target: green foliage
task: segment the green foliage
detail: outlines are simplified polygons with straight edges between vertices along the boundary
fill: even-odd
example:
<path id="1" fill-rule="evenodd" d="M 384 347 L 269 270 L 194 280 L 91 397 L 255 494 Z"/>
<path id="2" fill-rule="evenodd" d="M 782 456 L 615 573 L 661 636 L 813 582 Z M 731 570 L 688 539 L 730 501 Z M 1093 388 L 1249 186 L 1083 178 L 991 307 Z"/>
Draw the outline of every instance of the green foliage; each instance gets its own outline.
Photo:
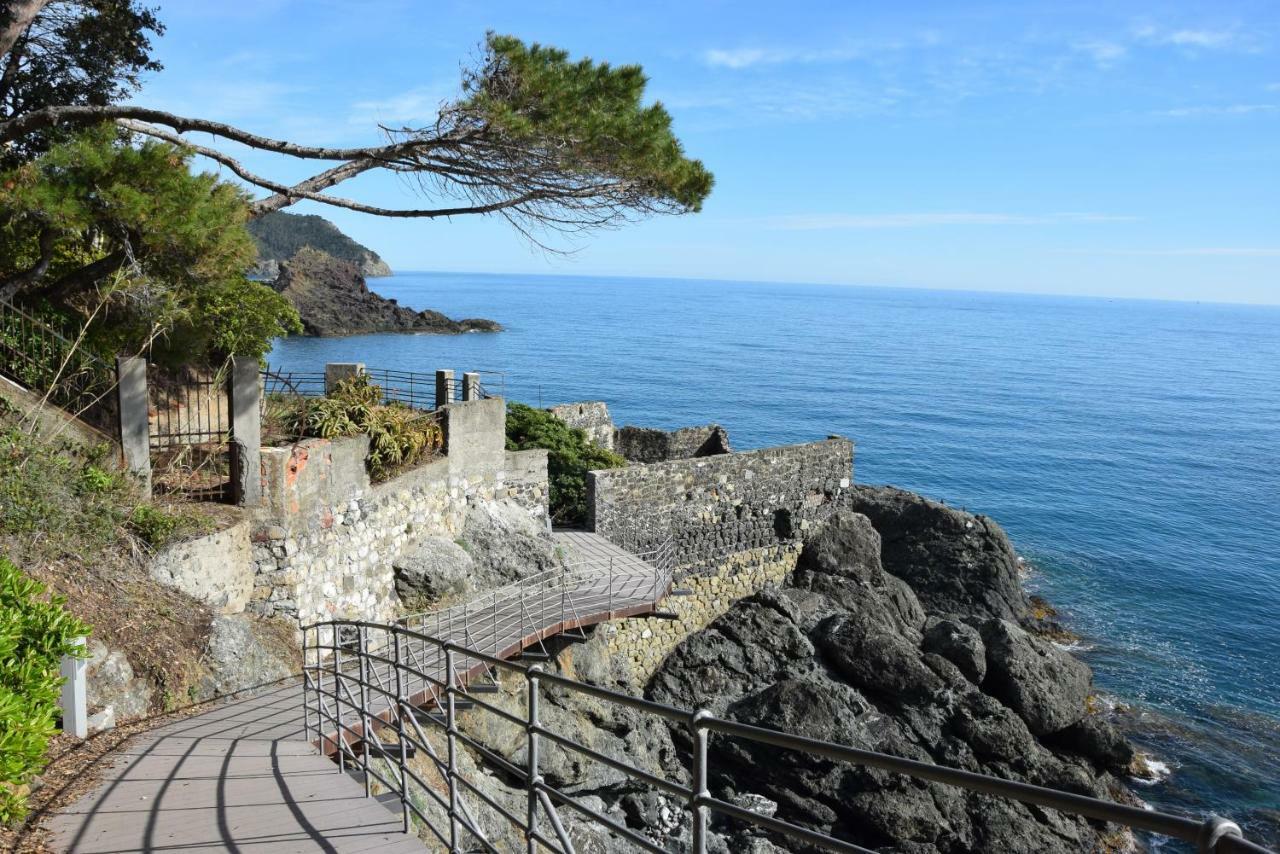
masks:
<path id="1" fill-rule="evenodd" d="M 300 249 L 310 246 L 333 257 L 360 265 L 376 254 L 345 234 L 327 220 L 317 215 L 301 215 L 275 211 L 250 220 L 247 226 L 257 245 L 259 260 L 289 261 Z"/>
<path id="2" fill-rule="evenodd" d="M 83 648 L 71 645 L 75 638 L 89 634 L 90 629 L 64 610 L 62 598 L 47 595 L 44 586 L 26 576 L 6 558 L 0 558 L 0 823 L 10 824 L 25 816 L 25 787 L 44 766 L 44 755 L 50 737 L 54 734 L 59 713 L 60 663 L 63 655 L 83 655 Z"/>
<path id="3" fill-rule="evenodd" d="M 0 87 L 0 121 L 44 107 L 68 105 L 95 106 L 119 102 L 138 87 L 141 73 L 160 70 L 162 66 L 150 58 L 150 34 L 161 35 L 164 28 L 153 12 L 134 0 L 80 0 L 80 2 L 53 2 L 39 13 L 32 25 L 0 62 L 4 65 Z M 42 133 L 24 139 L 0 153 L 0 161 L 11 163 L 30 157 L 46 148 L 50 137 Z M 9 3 L 0 8 L 0 23 L 7 23 Z"/>
<path id="4" fill-rule="evenodd" d="M 298 398 L 286 414 L 286 429 L 294 435 L 327 438 L 369 435 L 370 450 L 366 463 L 374 480 L 384 480 L 400 468 L 415 464 L 441 448 L 443 444 L 443 433 L 435 417 L 397 402 L 384 403 L 382 389 L 363 374 L 339 382 L 329 395 L 318 398 Z"/>
<path id="5" fill-rule="evenodd" d="M 133 146 L 106 125 L 54 146 L 38 159 L 0 173 L 0 284 L 21 283 L 16 296 L 29 304 L 42 303 L 81 325 L 104 291 L 110 298 L 92 325 L 92 345 L 106 355 L 138 351 L 157 331 L 161 335 L 151 354 L 160 361 L 217 363 L 229 355 L 262 355 L 273 338 L 301 328 L 295 311 L 273 290 L 244 277 L 257 252 L 246 228 L 247 198 L 241 190 L 209 173 L 191 173 L 191 152 L 152 140 Z M 39 266 L 43 250 L 49 250 L 47 269 L 34 280 L 24 277 Z"/>
<path id="6" fill-rule="evenodd" d="M 560 523 L 582 523 L 586 515 L 586 472 L 594 470 L 624 467 L 627 463 L 621 456 L 591 444 L 583 430 L 570 427 L 547 411 L 512 402 L 508 407 L 506 429 L 508 450 L 546 449 L 548 453 L 548 473 L 550 484 L 550 507 L 552 518 Z"/>
<path id="7" fill-rule="evenodd" d="M 463 77 L 465 99 L 455 106 L 460 113 L 478 118 L 488 132 L 496 133 L 506 144 L 537 155 L 555 169 L 590 175 L 612 175 L 635 186 L 641 196 L 696 213 L 711 190 L 715 179 L 700 161 L 687 158 L 671 127 L 671 116 L 660 103 L 641 104 L 647 80 L 640 65 L 613 66 L 588 59 L 571 62 L 566 51 L 537 44 L 527 45 L 515 37 L 489 33 L 483 66 Z"/>

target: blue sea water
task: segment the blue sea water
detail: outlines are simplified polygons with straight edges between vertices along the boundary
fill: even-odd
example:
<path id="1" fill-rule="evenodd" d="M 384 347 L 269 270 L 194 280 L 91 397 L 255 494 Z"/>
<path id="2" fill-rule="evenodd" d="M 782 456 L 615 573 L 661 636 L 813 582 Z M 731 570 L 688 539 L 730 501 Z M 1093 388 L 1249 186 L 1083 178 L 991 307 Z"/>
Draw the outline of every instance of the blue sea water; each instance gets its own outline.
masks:
<path id="1" fill-rule="evenodd" d="M 508 398 L 541 405 L 588 399 L 607 400 L 617 422 L 668 428 L 716 421 L 727 428 L 736 449 L 814 440 L 835 433 L 856 440 L 856 480 L 899 485 L 996 518 L 1034 568 L 1029 584 L 1053 602 L 1080 636 L 1100 688 L 1130 710 L 1118 716 L 1135 740 L 1173 770 L 1164 781 L 1138 790 L 1152 805 L 1186 811 L 1216 811 L 1239 819 L 1253 838 L 1280 844 L 1280 308 L 999 294 L 732 282 L 458 274 L 406 274 L 370 281 L 372 289 L 412 307 L 499 320 L 506 332 L 459 336 L 383 335 L 279 341 L 269 358 L 275 367 L 318 371 L 325 361 L 362 361 L 373 367 L 504 371 Z"/>

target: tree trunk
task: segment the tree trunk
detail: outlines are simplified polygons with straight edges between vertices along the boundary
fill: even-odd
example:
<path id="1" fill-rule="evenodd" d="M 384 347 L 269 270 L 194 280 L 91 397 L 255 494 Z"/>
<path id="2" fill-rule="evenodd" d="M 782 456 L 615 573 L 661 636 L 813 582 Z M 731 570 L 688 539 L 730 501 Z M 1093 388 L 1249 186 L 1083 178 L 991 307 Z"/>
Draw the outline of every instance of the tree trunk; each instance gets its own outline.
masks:
<path id="1" fill-rule="evenodd" d="M 8 4 L 8 16 L 10 20 L 0 30 L 0 56 L 7 54 L 22 35 L 29 27 L 36 17 L 51 0 L 12 0 Z"/>

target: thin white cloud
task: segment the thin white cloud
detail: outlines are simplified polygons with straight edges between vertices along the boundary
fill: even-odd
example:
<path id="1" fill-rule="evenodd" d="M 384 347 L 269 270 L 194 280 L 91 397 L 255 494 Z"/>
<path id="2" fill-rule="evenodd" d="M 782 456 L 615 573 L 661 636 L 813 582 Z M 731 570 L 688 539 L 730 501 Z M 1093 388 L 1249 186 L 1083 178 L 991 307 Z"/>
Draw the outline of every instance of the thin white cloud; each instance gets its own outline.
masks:
<path id="1" fill-rule="evenodd" d="M 990 212 L 933 212 L 858 214 L 834 213 L 789 215 L 774 218 L 771 223 L 774 228 L 782 230 L 856 230 L 914 228 L 956 226 L 995 226 L 1091 223 L 1133 221 L 1134 217 L 1097 213 L 1055 213 L 1036 215 Z"/>
<path id="2" fill-rule="evenodd" d="M 1203 50 L 1228 50 L 1246 47 L 1246 41 L 1235 29 L 1216 29 L 1194 28 L 1171 29 L 1145 25 L 1135 29 L 1133 34 L 1137 40 L 1151 44 Z"/>
<path id="3" fill-rule="evenodd" d="M 1129 50 L 1118 42 L 1106 40 L 1090 40 L 1072 44 L 1073 50 L 1086 55 L 1096 64 L 1101 67 L 1109 67 L 1125 57 Z"/>
<path id="4" fill-rule="evenodd" d="M 1234 116 L 1264 113 L 1272 113 L 1280 111 L 1280 105 L 1265 103 L 1246 103 L 1242 104 L 1216 105 L 1198 105 L 1154 111 L 1151 115 L 1174 118 L 1187 118 L 1217 116 Z"/>
<path id="5" fill-rule="evenodd" d="M 448 99 L 450 90 L 445 84 L 419 87 L 385 98 L 354 102 L 348 120 L 349 124 L 368 125 L 379 124 L 412 126 L 428 124 L 437 118 L 440 108 Z"/>
<path id="6" fill-rule="evenodd" d="M 1280 92 L 1280 82 L 1275 82 L 1277 83 L 1272 83 L 1265 86 L 1264 89 L 1271 92 Z"/>
<path id="7" fill-rule="evenodd" d="M 1093 250 L 1089 254 L 1097 254 L 1139 256 L 1191 257 L 1198 256 L 1223 257 L 1280 257 L 1280 247 L 1186 247 L 1182 248 L 1109 250 Z"/>

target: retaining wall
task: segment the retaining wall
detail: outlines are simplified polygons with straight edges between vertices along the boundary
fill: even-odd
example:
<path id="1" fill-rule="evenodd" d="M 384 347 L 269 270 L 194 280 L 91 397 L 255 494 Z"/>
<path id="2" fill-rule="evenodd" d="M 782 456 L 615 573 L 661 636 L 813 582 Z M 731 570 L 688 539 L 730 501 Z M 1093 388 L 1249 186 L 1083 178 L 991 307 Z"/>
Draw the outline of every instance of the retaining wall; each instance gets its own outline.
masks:
<path id="1" fill-rule="evenodd" d="M 259 614 L 294 616 L 306 622 L 338 616 L 384 621 L 398 616 L 393 564 L 414 541 L 425 536 L 457 537 L 464 525 L 470 501 L 511 499 L 542 520 L 547 514 L 546 451 L 506 452 L 495 438 L 492 400 L 449 406 L 461 410 L 446 419 L 449 455 L 382 484 L 370 485 L 363 463 L 368 439 L 309 440 L 291 448 L 264 450 L 269 520 L 256 532 L 254 546 L 256 577 L 249 608 Z"/>
<path id="2" fill-rule="evenodd" d="M 853 475 L 853 443 L 838 436 L 824 441 L 588 473 L 588 527 L 636 553 L 652 550 L 671 537 L 680 563 L 687 568 L 700 566 L 729 554 L 784 544 L 801 536 L 811 523 L 826 516 L 851 484 Z"/>

